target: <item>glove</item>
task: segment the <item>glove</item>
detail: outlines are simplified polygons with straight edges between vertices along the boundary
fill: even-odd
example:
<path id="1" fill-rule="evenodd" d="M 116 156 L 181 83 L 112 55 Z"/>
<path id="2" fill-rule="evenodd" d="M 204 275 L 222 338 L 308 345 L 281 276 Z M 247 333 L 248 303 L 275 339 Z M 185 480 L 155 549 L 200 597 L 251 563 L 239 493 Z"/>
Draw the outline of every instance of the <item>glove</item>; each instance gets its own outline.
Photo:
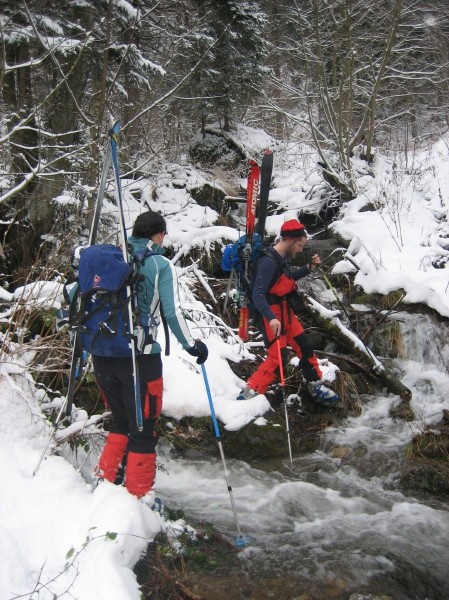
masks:
<path id="1" fill-rule="evenodd" d="M 191 356 L 197 357 L 197 364 L 201 365 L 207 360 L 208 354 L 208 350 L 206 345 L 200 340 L 196 340 L 194 346 L 186 350 Z"/>

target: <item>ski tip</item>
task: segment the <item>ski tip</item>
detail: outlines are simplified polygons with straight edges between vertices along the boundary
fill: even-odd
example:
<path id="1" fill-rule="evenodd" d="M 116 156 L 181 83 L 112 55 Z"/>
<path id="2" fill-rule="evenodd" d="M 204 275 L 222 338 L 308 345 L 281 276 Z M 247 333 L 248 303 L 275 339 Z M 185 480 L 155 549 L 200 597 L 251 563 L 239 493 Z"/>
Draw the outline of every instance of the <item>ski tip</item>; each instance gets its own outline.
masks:
<path id="1" fill-rule="evenodd" d="M 264 153 L 265 155 L 269 155 L 273 154 L 273 150 L 269 149 L 271 148 L 266 148 L 268 149 L 265 149 Z"/>

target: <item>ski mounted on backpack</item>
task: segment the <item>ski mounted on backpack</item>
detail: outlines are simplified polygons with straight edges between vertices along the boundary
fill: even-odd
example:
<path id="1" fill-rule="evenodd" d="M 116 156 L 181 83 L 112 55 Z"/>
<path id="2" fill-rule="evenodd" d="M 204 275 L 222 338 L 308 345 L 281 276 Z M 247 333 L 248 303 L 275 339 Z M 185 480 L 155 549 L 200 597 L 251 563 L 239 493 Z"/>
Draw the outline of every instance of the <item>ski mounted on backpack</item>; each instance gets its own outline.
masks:
<path id="1" fill-rule="evenodd" d="M 265 233 L 265 226 L 270 188 L 273 168 L 273 153 L 271 150 L 267 149 L 264 154 L 261 164 L 260 201 L 259 199 L 258 218 L 256 232 L 260 235 L 263 241 Z"/>
<path id="2" fill-rule="evenodd" d="M 228 292 L 234 278 L 236 279 L 239 302 L 239 337 L 244 341 L 249 340 L 249 309 L 252 279 L 252 267 L 265 250 L 263 241 L 265 232 L 265 223 L 273 164 L 273 154 L 271 150 L 266 150 L 260 166 L 253 160 L 250 161 L 247 181 L 245 234 L 234 243 L 227 246 L 224 252 L 221 266 L 223 270 L 231 273 Z"/>
<path id="3" fill-rule="evenodd" d="M 249 313 L 248 300 L 250 289 L 250 265 L 256 216 L 260 183 L 260 169 L 255 161 L 250 161 L 247 185 L 246 218 L 245 241 L 242 253 L 243 269 L 242 277 L 240 279 L 239 301 L 240 305 L 239 326 L 238 331 L 240 338 L 244 341 L 248 340 Z"/>
<path id="4" fill-rule="evenodd" d="M 110 167 L 112 162 L 112 137 L 118 135 L 120 129 L 120 125 L 117 121 L 108 133 L 108 138 L 102 174 L 96 199 L 94 213 L 90 229 L 88 242 L 89 246 L 94 245 L 96 241 L 100 216 Z M 67 417 L 70 417 L 72 413 L 72 407 L 75 385 L 78 375 L 82 371 L 84 358 L 84 353 L 77 331 L 75 330 L 72 337 L 72 352 L 71 365 L 70 369 L 65 411 Z"/>
<path id="5" fill-rule="evenodd" d="M 151 331 L 155 324 L 151 315 L 142 315 L 136 324 L 138 311 L 134 292 L 138 279 L 136 273 L 137 267 L 152 253 L 149 249 L 138 255 L 130 255 L 128 248 L 123 208 L 121 185 L 117 155 L 117 140 L 121 125 L 117 121 L 110 131 L 102 179 L 96 203 L 87 247 L 78 249 L 78 281 L 75 293 L 70 299 L 69 327 L 72 332 L 73 351 L 66 404 L 66 415 L 71 416 L 74 386 L 77 374 L 81 371 L 83 358 L 86 352 L 102 356 L 131 356 L 132 362 L 136 415 L 136 421 L 140 431 L 143 427 L 143 420 L 137 356 L 151 337 Z M 108 172 L 112 163 L 116 190 L 116 200 L 119 216 L 119 226 L 120 248 L 107 244 L 96 244 L 97 234 Z"/>

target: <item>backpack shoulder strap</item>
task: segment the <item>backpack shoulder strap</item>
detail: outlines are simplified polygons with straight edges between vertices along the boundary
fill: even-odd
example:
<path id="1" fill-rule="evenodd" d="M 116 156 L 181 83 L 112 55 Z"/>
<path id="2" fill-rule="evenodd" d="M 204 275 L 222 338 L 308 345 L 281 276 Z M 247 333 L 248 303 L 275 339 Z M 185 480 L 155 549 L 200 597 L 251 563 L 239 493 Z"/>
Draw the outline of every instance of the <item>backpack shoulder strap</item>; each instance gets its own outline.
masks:
<path id="1" fill-rule="evenodd" d="M 146 258 L 153 255 L 159 254 L 153 250 L 151 250 L 147 247 L 134 251 L 132 245 L 130 245 L 129 250 L 132 257 L 135 265 L 140 266 L 144 264 Z"/>
<path id="2" fill-rule="evenodd" d="M 68 319 L 69 327 L 72 328 L 74 327 L 76 323 L 80 297 L 80 288 L 77 282 L 74 292 L 71 297 L 64 285 L 64 296 L 69 307 Z"/>
<path id="3" fill-rule="evenodd" d="M 277 280 L 282 273 L 283 263 L 282 257 L 274 250 L 272 246 L 266 246 L 264 250 L 263 254 L 261 254 L 261 258 L 265 256 L 271 259 L 275 264 L 275 273 Z"/>
<path id="4" fill-rule="evenodd" d="M 155 255 L 159 254 L 153 250 L 151 250 L 147 247 L 146 247 L 135 252 L 131 250 L 136 270 L 145 263 L 145 259 L 149 257 Z M 161 321 L 164 329 L 165 341 L 165 354 L 167 357 L 170 353 L 170 338 L 168 328 L 168 324 L 164 314 L 162 306 L 159 299 L 156 305 L 151 316 L 153 317 L 160 304 L 160 310 Z M 139 281 L 140 277 L 136 271 L 136 281 Z"/>

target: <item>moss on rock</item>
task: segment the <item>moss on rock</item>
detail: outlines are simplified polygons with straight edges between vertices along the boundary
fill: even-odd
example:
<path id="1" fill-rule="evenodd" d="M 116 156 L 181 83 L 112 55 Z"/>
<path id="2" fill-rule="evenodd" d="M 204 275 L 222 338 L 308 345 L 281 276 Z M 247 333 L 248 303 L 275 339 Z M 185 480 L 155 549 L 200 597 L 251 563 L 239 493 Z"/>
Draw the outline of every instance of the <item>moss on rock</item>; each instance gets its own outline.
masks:
<path id="1" fill-rule="evenodd" d="M 445 501 L 449 498 L 449 462 L 440 460 L 435 460 L 410 458 L 406 461 L 401 473 L 400 480 L 400 487 L 404 492 L 408 492 L 413 495 L 422 495 L 435 497 Z"/>

